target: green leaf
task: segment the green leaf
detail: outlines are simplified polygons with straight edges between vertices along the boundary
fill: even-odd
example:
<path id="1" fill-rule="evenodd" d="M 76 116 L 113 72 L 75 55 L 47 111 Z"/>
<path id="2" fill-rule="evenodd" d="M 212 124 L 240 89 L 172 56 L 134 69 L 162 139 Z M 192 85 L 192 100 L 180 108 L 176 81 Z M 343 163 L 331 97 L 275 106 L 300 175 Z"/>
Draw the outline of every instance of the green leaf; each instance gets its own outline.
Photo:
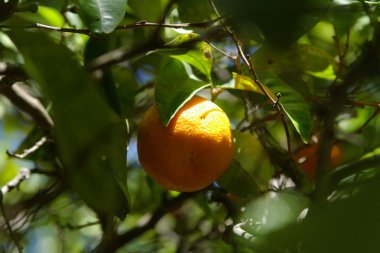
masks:
<path id="1" fill-rule="evenodd" d="M 125 13 L 126 0 L 115 0 L 111 1 L 105 0 L 79 0 L 79 4 L 89 29 L 95 33 L 110 33 L 117 27 L 124 17 Z"/>
<path id="2" fill-rule="evenodd" d="M 321 49 L 307 44 L 295 44 L 290 48 L 285 50 L 277 49 L 267 46 L 262 47 L 254 53 L 252 57 L 255 68 L 258 72 L 268 71 L 276 73 L 303 73 L 307 71 L 318 72 L 325 70 L 330 64 L 334 64 L 334 58 Z"/>
<path id="3" fill-rule="evenodd" d="M 297 131 L 300 135 L 303 141 L 308 144 L 311 133 L 312 121 L 310 109 L 308 105 L 302 96 L 297 92 L 291 88 L 276 75 L 267 74 L 262 76 L 262 81 L 272 90 L 277 93 L 281 94 L 280 102 L 286 114 L 287 115 Z"/>
<path id="4" fill-rule="evenodd" d="M 128 4 L 134 12 L 138 18 L 138 19 L 151 21 L 152 22 L 159 22 L 161 18 L 163 10 L 165 6 L 165 5 L 162 0 L 128 0 Z M 168 1 L 163 1 L 166 2 Z"/>
<path id="5" fill-rule="evenodd" d="M 341 37 L 347 35 L 347 33 L 355 24 L 357 20 L 361 17 L 363 9 L 363 4 L 358 1 L 333 1 L 331 5 L 330 11 L 329 11 L 327 16 L 328 18 L 334 26 L 335 31 L 337 36 Z"/>
<path id="6" fill-rule="evenodd" d="M 170 60 L 163 68 L 160 72 L 157 82 L 155 95 L 155 99 L 163 124 L 167 126 L 178 110 L 200 90 L 203 89 L 209 85 L 197 79 L 192 73 L 189 65 L 177 60 Z"/>
<path id="7" fill-rule="evenodd" d="M 219 7 L 229 13 L 232 13 L 232 22 L 242 32 L 249 33 L 248 29 L 252 30 L 252 24 L 256 25 L 269 43 L 278 47 L 287 47 L 294 43 L 303 35 L 307 32 L 324 16 L 328 9 L 331 0 L 295 0 L 291 1 L 275 0 L 237 0 L 233 1 L 223 0 L 218 0 Z"/>
<path id="8" fill-rule="evenodd" d="M 53 26 L 61 27 L 64 25 L 65 21 L 63 17 L 60 12 L 55 9 L 43 6 L 38 6 L 38 11 L 37 13 L 49 24 Z"/>
<path id="9" fill-rule="evenodd" d="M 240 164 L 240 163 L 234 160 L 229 167 L 217 181 L 218 185 L 219 185 L 225 190 L 230 193 L 232 193 L 238 196 L 245 197 L 257 195 L 259 191 L 259 187 L 255 181 L 252 177 Z"/>
<path id="10" fill-rule="evenodd" d="M 213 58 L 212 60 L 212 55 L 211 46 L 207 43 L 203 41 L 199 41 L 200 35 L 193 33 L 189 33 L 187 34 L 179 35 L 171 41 L 165 44 L 165 48 L 152 51 L 147 54 L 156 53 L 166 55 L 171 57 L 185 62 L 191 65 L 197 69 L 203 74 L 207 77 L 208 81 L 211 81 L 211 73 Z"/>
<path id="11" fill-rule="evenodd" d="M 254 180 L 259 187 L 261 191 L 267 190 L 268 180 L 273 176 L 274 170 L 271 164 L 268 156 L 266 152 L 262 146 L 259 140 L 252 134 L 235 131 L 234 130 L 233 134 L 235 142 L 234 141 L 235 153 L 235 158 Z"/>
<path id="12" fill-rule="evenodd" d="M 263 91 L 262 91 L 257 83 L 249 77 L 242 75 L 241 75 L 234 72 L 232 74 L 233 78 L 233 82 L 231 82 L 224 84 L 218 87 L 225 89 L 231 89 L 244 90 L 251 91 L 265 95 Z M 273 100 L 277 99 L 276 95 L 265 85 L 263 83 L 262 86 Z"/>
<path id="13" fill-rule="evenodd" d="M 284 227 L 289 224 L 296 222 L 301 212 L 309 206 L 309 201 L 306 197 L 295 191 L 286 191 L 282 192 L 270 192 L 264 195 L 247 205 L 245 212 L 239 217 L 244 221 L 248 221 L 244 227 L 244 230 L 255 236 L 259 237 Z"/>
<path id="14" fill-rule="evenodd" d="M 178 13 L 180 18 L 182 22 L 194 23 L 201 22 L 205 22 L 210 20 L 211 16 L 214 12 L 211 5 L 210 5 L 209 1 L 199 0 L 179 0 L 178 2 L 177 0 L 178 9 Z"/>
<path id="15" fill-rule="evenodd" d="M 366 252 L 374 252 L 378 247 L 378 237 L 380 222 L 379 216 L 380 208 L 379 194 L 380 186 L 379 178 L 375 177 L 359 185 L 361 187 L 346 190 L 348 197 L 333 202 L 328 205 L 320 206 L 309 211 L 310 214 L 301 222 L 296 222 L 280 230 L 274 231 L 266 238 L 268 244 L 282 250 L 281 252 L 330 253 L 343 252 L 347 253 Z M 354 189 L 357 193 L 349 195 Z"/>
<path id="16" fill-rule="evenodd" d="M 24 57 L 26 70 L 31 78 L 37 81 L 52 103 L 55 137 L 60 159 L 64 166 L 72 187 L 76 189 L 85 202 L 96 211 L 105 214 L 114 213 L 123 219 L 128 209 L 128 193 L 126 177 L 126 166 L 125 157 L 128 134 L 125 121 L 115 114 L 97 91 L 94 84 L 85 71 L 73 58 L 69 50 L 63 46 L 54 43 L 47 38 L 45 34 L 24 32 L 9 32 L 10 36 Z M 45 54 L 48 47 L 49 53 Z M 28 43 L 24 42 L 28 37 Z"/>

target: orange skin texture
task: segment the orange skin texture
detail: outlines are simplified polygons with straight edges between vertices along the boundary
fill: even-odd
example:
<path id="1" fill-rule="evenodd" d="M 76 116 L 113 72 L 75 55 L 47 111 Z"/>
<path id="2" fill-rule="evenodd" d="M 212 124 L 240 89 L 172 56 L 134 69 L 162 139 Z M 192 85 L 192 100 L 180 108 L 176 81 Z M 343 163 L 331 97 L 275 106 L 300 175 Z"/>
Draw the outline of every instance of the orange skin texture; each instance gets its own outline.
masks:
<path id="1" fill-rule="evenodd" d="M 212 102 L 200 97 L 195 96 L 186 103 L 176 114 L 167 127 L 164 127 L 160 118 L 156 105 L 154 105 L 147 110 L 142 119 L 138 131 L 137 142 L 138 154 L 140 162 L 146 173 L 162 186 L 165 189 L 183 192 L 190 192 L 199 190 L 205 188 L 218 178 L 228 167 L 233 158 L 233 145 L 229 119 L 222 109 Z"/>
<path id="2" fill-rule="evenodd" d="M 317 154 L 318 144 L 315 144 L 311 145 L 301 149 L 295 153 L 293 157 L 295 161 L 296 161 L 300 170 L 310 179 L 314 179 L 316 175 L 317 159 Z M 337 167 L 340 163 L 341 159 L 341 150 L 338 145 L 333 145 L 331 151 L 330 155 L 331 163 L 332 168 L 333 168 Z"/>

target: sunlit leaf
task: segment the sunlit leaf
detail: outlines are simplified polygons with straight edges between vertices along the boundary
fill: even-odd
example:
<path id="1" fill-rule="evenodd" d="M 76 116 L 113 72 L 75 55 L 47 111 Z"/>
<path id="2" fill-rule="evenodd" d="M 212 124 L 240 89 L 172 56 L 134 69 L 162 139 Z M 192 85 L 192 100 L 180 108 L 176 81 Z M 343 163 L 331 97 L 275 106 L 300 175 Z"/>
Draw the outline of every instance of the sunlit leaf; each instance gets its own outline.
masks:
<path id="1" fill-rule="evenodd" d="M 211 81 L 212 56 L 211 47 L 209 44 L 203 41 L 199 41 L 200 35 L 193 33 L 189 33 L 187 34 L 179 35 L 171 41 L 165 44 L 165 48 L 156 50 L 155 50 L 148 53 L 156 53 L 170 56 L 171 57 L 185 62 L 191 65 L 197 69 L 206 76 L 209 81 Z"/>
<path id="2" fill-rule="evenodd" d="M 109 33 L 113 31 L 121 21 L 124 17 L 125 12 L 126 0 L 115 0 L 111 1 L 105 0 L 79 0 L 79 4 L 82 12 L 83 12 L 85 19 L 90 30 L 95 33 Z"/>
<path id="3" fill-rule="evenodd" d="M 241 75 L 234 72 L 232 73 L 234 82 L 232 84 L 231 82 L 220 86 L 220 88 L 227 89 L 234 89 L 251 91 L 265 95 L 265 94 L 260 87 L 254 80 L 249 77 L 242 75 Z M 262 84 L 262 88 L 267 92 L 272 99 L 276 100 L 277 98 L 271 90 L 264 84 Z"/>
<path id="4" fill-rule="evenodd" d="M 45 19 L 48 24 L 59 27 L 63 26 L 63 25 L 65 21 L 62 15 L 55 9 L 43 6 L 39 6 L 38 9 L 38 14 Z"/>
<path id="5" fill-rule="evenodd" d="M 289 224 L 295 223 L 301 212 L 308 207 L 309 203 L 308 199 L 299 193 L 294 191 L 286 191 L 282 192 L 270 192 L 253 201 L 247 206 L 245 212 L 241 215 L 241 220 L 248 222 L 243 226 L 244 230 L 255 236 L 261 236 L 277 230 L 284 227 Z"/>
<path id="6" fill-rule="evenodd" d="M 176 113 L 181 107 L 184 104 L 193 97 L 195 93 L 209 85 L 197 79 L 192 73 L 189 65 L 177 60 L 170 60 L 163 68 L 160 72 L 157 82 L 155 97 L 156 102 L 163 124 L 167 126 Z"/>
<path id="7" fill-rule="evenodd" d="M 317 72 L 309 71 L 307 73 L 313 76 L 324 79 L 329 80 L 331 81 L 336 79 L 336 74 L 334 72 L 333 67 L 334 66 L 330 65 L 325 69 Z"/>

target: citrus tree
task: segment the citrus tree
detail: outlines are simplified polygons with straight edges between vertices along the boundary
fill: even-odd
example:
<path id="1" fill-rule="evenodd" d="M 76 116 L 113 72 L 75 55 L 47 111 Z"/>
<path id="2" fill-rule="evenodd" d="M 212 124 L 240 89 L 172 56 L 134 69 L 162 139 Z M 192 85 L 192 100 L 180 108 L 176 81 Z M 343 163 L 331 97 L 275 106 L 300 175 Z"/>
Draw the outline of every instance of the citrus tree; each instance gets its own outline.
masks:
<path id="1" fill-rule="evenodd" d="M 0 252 L 377 252 L 380 222 L 380 116 L 380 2 L 373 0 L 265 0 L 85 0 L 0 0 L 0 212 Z"/>

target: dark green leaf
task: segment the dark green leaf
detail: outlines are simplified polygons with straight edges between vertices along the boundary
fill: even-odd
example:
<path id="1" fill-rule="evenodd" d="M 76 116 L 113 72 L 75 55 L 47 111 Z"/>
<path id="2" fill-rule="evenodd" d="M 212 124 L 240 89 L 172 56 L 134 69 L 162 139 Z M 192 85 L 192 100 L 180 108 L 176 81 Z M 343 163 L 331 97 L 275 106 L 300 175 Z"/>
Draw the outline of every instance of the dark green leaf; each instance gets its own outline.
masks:
<path id="1" fill-rule="evenodd" d="M 228 13 L 232 12 L 232 22 L 239 28 L 243 27 L 245 23 L 245 29 L 252 29 L 253 24 L 258 27 L 268 42 L 278 47 L 285 47 L 289 46 L 298 40 L 303 35 L 307 32 L 321 19 L 328 9 L 331 0 L 295 0 L 291 1 L 275 0 L 238 0 L 234 1 L 222 0 L 218 0 L 219 7 Z"/>
<path id="2" fill-rule="evenodd" d="M 279 74 L 280 73 L 294 73 L 301 74 L 308 71 L 317 72 L 325 70 L 330 64 L 334 64 L 334 59 L 324 51 L 320 49 L 307 44 L 297 44 L 286 50 L 274 49 L 269 46 L 265 46 L 256 51 L 252 57 L 254 65 L 258 72 L 269 71 Z"/>
<path id="3" fill-rule="evenodd" d="M 235 142 L 234 141 L 235 153 L 235 158 L 254 180 L 259 187 L 261 191 L 265 191 L 267 189 L 268 181 L 273 175 L 274 171 L 273 167 L 272 167 L 268 156 L 266 152 L 262 146 L 260 142 L 254 135 L 242 132 L 234 131 L 233 134 Z"/>
<path id="4" fill-rule="evenodd" d="M 110 1 L 106 0 L 79 0 L 79 4 L 82 12 L 83 12 L 86 22 L 90 30 L 95 33 L 109 33 L 113 31 L 117 27 L 124 17 L 125 12 L 126 0 L 114 0 Z"/>
<path id="5" fill-rule="evenodd" d="M 178 13 L 180 18 L 182 22 L 194 23 L 201 22 L 205 22 L 211 19 L 212 14 L 214 13 L 209 1 L 199 0 L 179 0 L 177 4 L 178 6 Z"/>
<path id="6" fill-rule="evenodd" d="M 308 105 L 302 96 L 297 92 L 291 88 L 285 83 L 277 76 L 267 74 L 269 75 L 263 75 L 262 80 L 273 92 L 281 94 L 280 102 L 286 114 L 287 115 L 297 131 L 300 135 L 303 141 L 308 144 L 311 133 L 311 127 L 312 121 L 310 109 Z"/>
<path id="7" fill-rule="evenodd" d="M 125 158 L 127 139 L 127 131 L 125 121 L 115 114 L 97 91 L 93 82 L 75 60 L 70 56 L 70 52 L 63 46 L 53 43 L 44 34 L 36 33 L 16 32 L 18 33 L 8 33 L 25 58 L 25 67 L 29 75 L 36 80 L 52 102 L 55 135 L 60 158 L 70 179 L 70 183 L 79 193 L 85 202 L 96 211 L 102 213 L 114 213 L 123 219 L 128 208 L 128 195 Z M 28 44 L 24 43 L 28 37 Z M 48 47 L 49 53 L 45 54 Z"/>
<path id="8" fill-rule="evenodd" d="M 256 195 L 260 190 L 254 179 L 252 177 L 235 159 L 233 161 L 227 170 L 216 182 L 225 190 L 230 193 L 232 193 L 238 196 L 245 197 Z"/>
<path id="9" fill-rule="evenodd" d="M 379 213 L 380 211 L 379 182 L 378 176 L 375 180 L 363 184 L 361 190 L 346 199 L 337 201 L 309 211 L 309 214 L 303 222 L 293 224 L 285 228 L 273 232 L 268 238 L 268 244 L 282 249 L 286 252 L 294 252 L 317 253 L 323 252 L 328 253 L 345 252 L 345 253 L 368 252 L 374 252 L 378 247 L 378 237 L 380 224 Z"/>
<path id="10" fill-rule="evenodd" d="M 328 18 L 332 21 L 336 32 L 336 35 L 340 37 L 346 35 L 354 24 L 359 19 L 362 14 L 363 9 L 363 5 L 359 1 L 355 2 L 345 1 L 333 1 L 331 8 L 328 14 Z"/>
<path id="11" fill-rule="evenodd" d="M 0 3 L 0 22 L 4 21 L 11 17 L 13 15 L 17 8 L 19 1 L 20 0 L 10 0 L 6 2 L 3 1 L 5 0 L 1 0 Z"/>
<path id="12" fill-rule="evenodd" d="M 199 80 L 192 74 L 190 66 L 178 60 L 171 60 L 162 69 L 158 77 L 155 95 L 156 102 L 163 124 L 167 126 L 176 113 L 181 107 L 185 103 L 194 96 L 196 92 L 208 86 L 209 85 Z"/>

